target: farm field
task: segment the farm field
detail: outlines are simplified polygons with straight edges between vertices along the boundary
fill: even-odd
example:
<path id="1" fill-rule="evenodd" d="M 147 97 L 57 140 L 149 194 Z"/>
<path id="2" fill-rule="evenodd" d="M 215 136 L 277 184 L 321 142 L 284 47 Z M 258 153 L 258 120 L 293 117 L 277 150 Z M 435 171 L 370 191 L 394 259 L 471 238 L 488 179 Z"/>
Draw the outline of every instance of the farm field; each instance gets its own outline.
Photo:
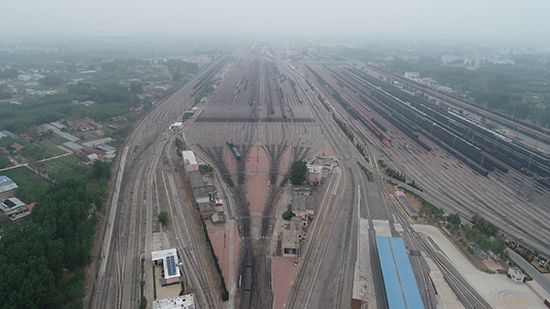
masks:
<path id="1" fill-rule="evenodd" d="M 68 155 L 70 156 L 66 156 L 59 158 L 43 162 L 46 166 L 49 171 L 54 171 L 67 169 L 74 165 L 84 161 L 82 159 L 74 155 Z"/>

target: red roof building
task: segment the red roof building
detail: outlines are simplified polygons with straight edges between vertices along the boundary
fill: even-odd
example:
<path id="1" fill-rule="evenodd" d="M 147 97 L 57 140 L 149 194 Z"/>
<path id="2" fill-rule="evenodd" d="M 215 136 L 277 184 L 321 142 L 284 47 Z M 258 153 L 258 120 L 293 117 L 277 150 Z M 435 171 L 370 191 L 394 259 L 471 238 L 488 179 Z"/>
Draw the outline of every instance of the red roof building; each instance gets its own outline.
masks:
<path id="1" fill-rule="evenodd" d="M 34 209 L 35 203 L 32 203 L 25 206 L 29 211 L 32 211 L 33 207 Z"/>

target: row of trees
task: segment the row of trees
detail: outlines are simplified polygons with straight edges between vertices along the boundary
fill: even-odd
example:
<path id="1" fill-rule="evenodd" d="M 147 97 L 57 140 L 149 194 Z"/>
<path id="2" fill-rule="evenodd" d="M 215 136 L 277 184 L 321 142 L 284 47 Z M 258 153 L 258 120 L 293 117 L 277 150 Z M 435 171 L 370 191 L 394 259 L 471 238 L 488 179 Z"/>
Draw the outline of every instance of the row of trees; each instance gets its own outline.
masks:
<path id="1" fill-rule="evenodd" d="M 307 162 L 300 160 L 293 162 L 292 167 L 291 165 L 290 181 L 292 185 L 297 185 L 301 184 L 306 180 L 307 166 Z"/>
<path id="2" fill-rule="evenodd" d="M 109 164 L 98 161 L 90 172 L 76 166 L 63 174 L 57 183 L 47 186 L 36 198 L 36 204 L 31 215 L 32 222 L 18 224 L 4 230 L 0 242 L 0 298 L 3 308 L 61 308 L 65 304 L 67 308 L 82 308 L 82 303 L 78 303 L 78 299 L 84 295 L 84 273 L 80 268 L 90 263 L 90 253 L 97 217 L 95 213 L 90 213 L 90 204 L 94 202 L 98 193 L 103 195 L 110 172 Z M 94 186 L 101 189 L 94 190 Z"/>
<path id="3" fill-rule="evenodd" d="M 24 133 L 30 126 L 59 120 L 61 118 L 73 118 L 90 117 L 98 121 L 102 121 L 114 116 L 123 115 L 130 120 L 134 116 L 129 113 L 129 107 L 137 105 L 139 101 L 126 87 L 116 84 L 100 87 L 93 87 L 89 84 L 85 83 L 78 83 L 80 84 L 67 86 L 68 92 L 26 99 L 21 105 L 11 104 L 6 104 L 0 105 L 0 130 L 7 130 L 17 133 Z M 74 100 L 92 100 L 99 103 L 91 106 L 69 103 Z"/>

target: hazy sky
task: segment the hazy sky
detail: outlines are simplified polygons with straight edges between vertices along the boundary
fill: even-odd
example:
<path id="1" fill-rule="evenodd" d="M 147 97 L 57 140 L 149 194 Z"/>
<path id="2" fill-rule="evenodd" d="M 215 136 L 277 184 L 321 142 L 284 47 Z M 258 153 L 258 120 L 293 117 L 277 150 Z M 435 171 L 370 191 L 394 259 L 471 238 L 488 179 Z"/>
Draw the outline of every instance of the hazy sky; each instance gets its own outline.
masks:
<path id="1" fill-rule="evenodd" d="M 148 34 L 155 33 L 190 35 L 280 35 L 303 36 L 320 35 L 383 36 L 414 38 L 483 39 L 537 41 L 550 39 L 550 0 L 378 0 L 352 0 L 334 1 L 312 0 L 228 0 L 86 0 L 0 0 L 2 16 L 0 20 L 0 35 L 48 35 L 114 33 Z"/>

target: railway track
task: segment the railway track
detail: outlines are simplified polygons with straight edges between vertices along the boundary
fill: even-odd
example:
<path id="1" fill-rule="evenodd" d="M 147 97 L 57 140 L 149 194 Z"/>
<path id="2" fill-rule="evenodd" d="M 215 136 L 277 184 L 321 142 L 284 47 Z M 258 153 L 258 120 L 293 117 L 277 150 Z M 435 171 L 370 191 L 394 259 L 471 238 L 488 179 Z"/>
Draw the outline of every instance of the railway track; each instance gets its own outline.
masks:
<path id="1" fill-rule="evenodd" d="M 129 150 L 118 200 L 112 202 L 118 204 L 113 228 L 112 239 L 105 237 L 105 241 L 112 242 L 111 250 L 107 253 L 105 273 L 96 277 L 89 307 L 116 308 L 137 307 L 140 300 L 140 283 L 142 276 L 140 253 L 149 252 L 152 232 L 152 197 L 150 177 L 142 177 L 146 174 L 151 175 L 152 167 L 150 158 L 154 157 L 159 145 L 164 139 L 167 128 L 169 124 L 179 119 L 183 113 L 191 104 L 189 97 L 192 87 L 189 83 L 183 87 L 146 114 L 143 119 L 130 130 L 126 145 Z M 154 295 L 145 295 L 150 302 Z M 147 280 L 149 275 L 149 271 L 146 267 L 145 272 Z M 144 223 L 146 227 L 144 232 Z"/>

